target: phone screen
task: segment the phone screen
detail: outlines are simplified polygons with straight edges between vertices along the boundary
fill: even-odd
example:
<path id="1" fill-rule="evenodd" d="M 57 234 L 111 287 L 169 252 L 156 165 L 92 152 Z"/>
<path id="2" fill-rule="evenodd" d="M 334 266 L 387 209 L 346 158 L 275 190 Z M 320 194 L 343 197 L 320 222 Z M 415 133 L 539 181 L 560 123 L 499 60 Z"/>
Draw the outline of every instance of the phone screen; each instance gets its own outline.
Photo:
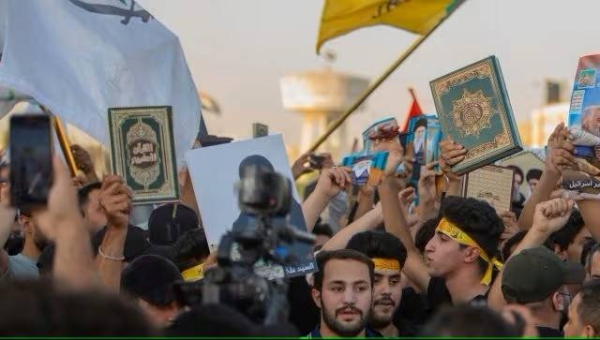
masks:
<path id="1" fill-rule="evenodd" d="M 22 208 L 33 205 L 42 205 L 46 203 L 53 179 L 52 160 L 52 133 L 50 116 L 28 115 L 11 116 L 10 127 L 10 170 L 11 204 L 16 207 Z"/>

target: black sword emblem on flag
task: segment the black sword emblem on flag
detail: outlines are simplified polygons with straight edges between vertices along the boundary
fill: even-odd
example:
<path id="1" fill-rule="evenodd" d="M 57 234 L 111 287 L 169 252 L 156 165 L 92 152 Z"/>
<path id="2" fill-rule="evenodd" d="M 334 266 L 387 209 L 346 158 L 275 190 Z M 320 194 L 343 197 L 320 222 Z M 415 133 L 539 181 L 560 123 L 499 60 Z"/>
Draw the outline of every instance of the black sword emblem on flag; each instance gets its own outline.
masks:
<path id="1" fill-rule="evenodd" d="M 129 9 L 124 8 L 116 6 L 97 4 L 88 3 L 80 0 L 68 0 L 73 4 L 87 11 L 100 14 L 109 15 L 122 16 L 124 20 L 120 20 L 123 25 L 129 24 L 131 18 L 139 17 L 144 23 L 149 21 L 153 16 L 147 11 L 142 9 L 140 10 L 135 10 L 136 1 L 131 0 L 131 4 Z"/>

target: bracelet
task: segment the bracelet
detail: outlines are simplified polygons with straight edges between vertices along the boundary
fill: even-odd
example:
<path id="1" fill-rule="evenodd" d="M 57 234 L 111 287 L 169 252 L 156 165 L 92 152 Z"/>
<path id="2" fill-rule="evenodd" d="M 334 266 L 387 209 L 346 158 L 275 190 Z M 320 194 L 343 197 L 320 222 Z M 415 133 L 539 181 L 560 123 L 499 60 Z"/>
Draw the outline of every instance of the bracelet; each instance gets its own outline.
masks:
<path id="1" fill-rule="evenodd" d="M 124 261 L 125 259 L 125 257 L 124 256 L 116 257 L 109 256 L 103 253 L 101 249 L 101 246 L 98 247 L 98 252 L 100 256 L 108 260 L 117 261 Z"/>

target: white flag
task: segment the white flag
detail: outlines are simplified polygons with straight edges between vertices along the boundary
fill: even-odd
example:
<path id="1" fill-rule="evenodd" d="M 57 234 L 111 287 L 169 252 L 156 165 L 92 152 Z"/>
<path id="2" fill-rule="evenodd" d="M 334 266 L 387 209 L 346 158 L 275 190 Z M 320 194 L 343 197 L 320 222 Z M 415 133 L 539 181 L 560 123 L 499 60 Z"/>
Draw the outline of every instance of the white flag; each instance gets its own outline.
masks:
<path id="1" fill-rule="evenodd" d="M 111 107 L 152 106 L 172 105 L 173 109 L 174 136 L 178 160 L 183 160 L 185 151 L 191 148 L 199 130 L 201 107 L 197 91 L 190 74 L 178 37 L 170 31 L 132 0 L 70 0 L 50 1 L 28 0 L 8 0 L 3 53 L 0 63 L 0 86 L 5 86 L 33 97 L 67 122 L 85 131 L 105 145 L 109 145 L 107 110 Z"/>

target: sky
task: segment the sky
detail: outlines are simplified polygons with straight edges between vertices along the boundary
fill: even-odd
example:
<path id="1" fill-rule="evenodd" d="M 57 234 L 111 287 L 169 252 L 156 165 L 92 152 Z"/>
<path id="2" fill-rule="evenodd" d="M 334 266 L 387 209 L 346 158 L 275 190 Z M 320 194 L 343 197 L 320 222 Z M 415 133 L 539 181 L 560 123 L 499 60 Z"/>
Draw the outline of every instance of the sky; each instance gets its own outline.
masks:
<path id="1" fill-rule="evenodd" d="M 222 108 L 220 118 L 205 112 L 205 118 L 209 133 L 240 138 L 252 137 L 252 122 L 268 123 L 271 132 L 283 133 L 286 144 L 300 144 L 302 115 L 284 110 L 281 99 L 280 78 L 289 73 L 325 67 L 326 62 L 314 52 L 323 0 L 138 0 L 141 5 L 179 36 L 192 74 L 198 88 L 214 97 Z M 517 121 L 528 119 L 532 111 L 544 103 L 544 85 L 546 78 L 565 82 L 564 97 L 568 101 L 579 56 L 600 51 L 600 45 L 597 41 L 598 25 L 595 13 L 600 13 L 600 0 L 469 0 L 436 31 L 368 100 L 364 110 L 353 115 L 347 124 L 350 135 L 358 136 L 361 130 L 374 120 L 392 114 L 402 122 L 410 106 L 409 87 L 414 87 L 421 106 L 427 113 L 435 113 L 429 82 L 438 77 L 490 55 L 496 55 L 499 59 Z M 398 29 L 380 26 L 362 29 L 326 43 L 322 49 L 332 51 L 338 56 L 332 69 L 374 79 L 386 69 L 417 36 Z"/>

